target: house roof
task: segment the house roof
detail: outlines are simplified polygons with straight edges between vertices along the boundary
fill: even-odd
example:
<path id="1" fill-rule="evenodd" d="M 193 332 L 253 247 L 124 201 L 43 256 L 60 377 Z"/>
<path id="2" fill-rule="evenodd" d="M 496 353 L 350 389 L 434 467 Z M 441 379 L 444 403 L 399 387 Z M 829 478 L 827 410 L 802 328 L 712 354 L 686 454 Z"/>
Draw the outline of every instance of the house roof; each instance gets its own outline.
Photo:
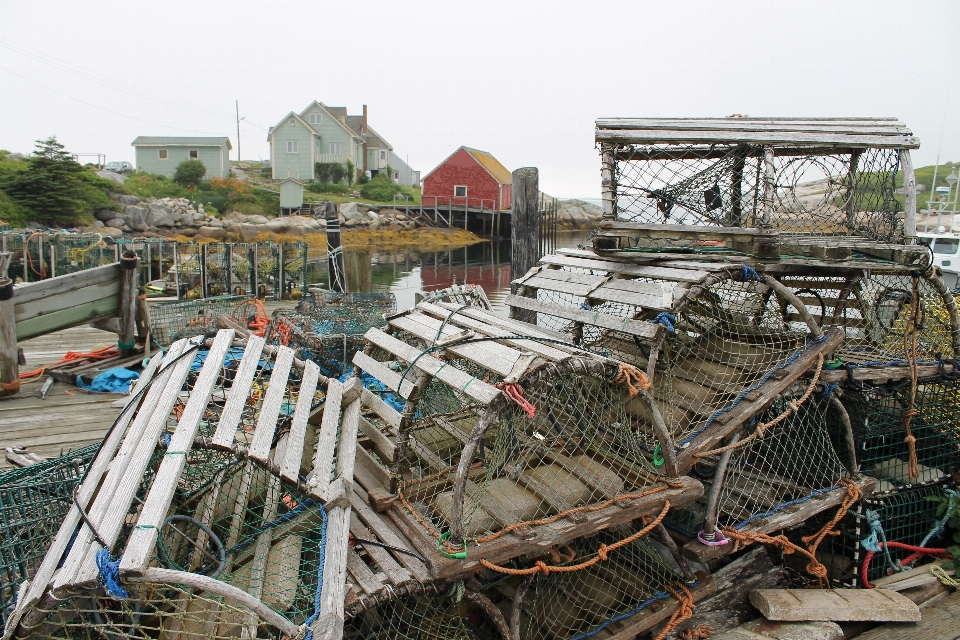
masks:
<path id="1" fill-rule="evenodd" d="M 356 115 L 346 115 L 346 122 L 347 126 L 351 128 L 357 135 L 360 135 L 362 131 L 363 117 Z"/>
<path id="2" fill-rule="evenodd" d="M 488 152 L 475 149 L 463 146 L 462 148 L 466 151 L 498 181 L 502 184 L 512 184 L 512 174 L 494 157 Z"/>
<path id="3" fill-rule="evenodd" d="M 301 115 L 305 113 L 315 105 L 319 107 L 331 117 L 333 121 L 346 130 L 351 135 L 355 137 L 359 137 L 359 134 L 352 129 L 340 119 L 340 115 L 346 116 L 346 108 L 342 107 L 328 107 L 321 102 L 317 101 L 313 101 L 304 109 L 298 117 L 306 124 L 306 122 Z M 314 130 L 316 130 L 312 127 L 310 128 Z"/>
<path id="4" fill-rule="evenodd" d="M 331 114 L 337 117 L 347 117 L 347 107 L 330 107 L 324 105 L 325 109 Z"/>
<path id="5" fill-rule="evenodd" d="M 177 137 L 155 136 L 139 136 L 132 142 L 132 146 L 222 146 L 225 142 L 229 150 L 233 148 L 228 137 Z"/>
<path id="6" fill-rule="evenodd" d="M 307 129 L 315 135 L 320 136 L 320 134 L 305 120 L 301 116 L 295 112 L 291 111 L 280 120 L 278 125 L 273 126 L 269 128 L 268 133 L 267 140 L 271 142 L 273 133 L 277 127 L 288 120 L 288 118 L 293 117 L 300 121 Z"/>

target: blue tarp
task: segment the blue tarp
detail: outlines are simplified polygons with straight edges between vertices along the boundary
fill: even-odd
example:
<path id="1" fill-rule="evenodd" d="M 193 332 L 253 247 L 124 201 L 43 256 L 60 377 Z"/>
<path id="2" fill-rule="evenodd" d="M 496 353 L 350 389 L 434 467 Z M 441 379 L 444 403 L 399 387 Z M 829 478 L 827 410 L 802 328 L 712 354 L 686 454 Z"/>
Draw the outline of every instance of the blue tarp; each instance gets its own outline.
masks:
<path id="1" fill-rule="evenodd" d="M 96 376 L 89 386 L 82 380 L 81 376 L 77 376 L 76 385 L 83 389 L 99 392 L 120 393 L 128 393 L 132 382 L 140 377 L 140 373 L 122 368 L 112 368 Z"/>

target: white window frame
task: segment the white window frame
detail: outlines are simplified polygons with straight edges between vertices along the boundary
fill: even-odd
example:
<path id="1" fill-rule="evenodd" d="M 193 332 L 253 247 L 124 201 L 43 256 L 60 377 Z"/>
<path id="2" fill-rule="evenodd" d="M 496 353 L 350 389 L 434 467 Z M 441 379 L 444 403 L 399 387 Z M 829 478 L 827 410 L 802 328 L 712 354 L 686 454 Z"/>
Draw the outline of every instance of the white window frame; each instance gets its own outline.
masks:
<path id="1" fill-rule="evenodd" d="M 385 150 L 381 150 L 380 153 L 380 160 L 386 160 L 386 152 Z"/>
<path id="2" fill-rule="evenodd" d="M 332 155 L 342 155 L 342 144 L 338 142 L 329 144 L 329 153 Z"/>
<path id="3" fill-rule="evenodd" d="M 468 197 L 468 186 L 464 185 L 454 185 L 454 197 L 461 197 L 465 198 Z M 458 189 L 463 189 L 463 193 L 461 194 L 458 193 Z"/>
<path id="4" fill-rule="evenodd" d="M 309 124 L 322 124 L 322 113 L 310 113 L 309 116 Z"/>
<path id="5" fill-rule="evenodd" d="M 289 120 L 289 126 L 296 126 L 296 119 L 292 117 Z"/>
<path id="6" fill-rule="evenodd" d="M 197 149 L 193 149 L 189 150 L 188 155 L 190 159 L 198 159 L 199 157 L 199 150 Z"/>
<path id="7" fill-rule="evenodd" d="M 298 140 L 287 140 L 287 154 L 299 154 L 299 149 Z"/>
<path id="8" fill-rule="evenodd" d="M 168 159 L 169 155 L 167 149 L 159 149 L 158 152 L 159 158 L 160 160 L 164 160 Z"/>

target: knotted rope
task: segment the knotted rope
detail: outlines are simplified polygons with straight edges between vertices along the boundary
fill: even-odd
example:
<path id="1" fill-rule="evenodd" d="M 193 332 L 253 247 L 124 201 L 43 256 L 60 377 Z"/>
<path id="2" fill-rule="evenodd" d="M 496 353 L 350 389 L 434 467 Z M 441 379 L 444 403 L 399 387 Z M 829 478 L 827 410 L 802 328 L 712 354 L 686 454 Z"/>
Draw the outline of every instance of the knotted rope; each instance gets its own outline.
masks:
<path id="1" fill-rule="evenodd" d="M 678 634 L 681 640 L 705 640 L 713 636 L 716 632 L 716 628 L 703 624 L 699 624 L 694 627 L 682 630 Z"/>
<path id="2" fill-rule="evenodd" d="M 503 390 L 506 395 L 524 411 L 526 412 L 529 418 L 534 418 L 536 413 L 535 407 L 524 397 L 522 387 L 516 383 L 501 383 L 495 386 Z"/>
<path id="3" fill-rule="evenodd" d="M 919 307 L 919 276 L 913 276 L 912 289 L 911 317 L 904 330 L 904 349 L 910 372 L 911 393 L 909 407 L 904 413 L 902 421 L 906 435 L 905 439 L 908 449 L 908 463 L 909 475 L 912 480 L 916 480 L 919 475 L 918 463 L 916 449 L 916 437 L 912 434 L 911 425 L 912 419 L 921 413 L 915 408 L 916 393 L 918 382 L 918 365 L 916 335 L 918 327 Z"/>
<path id="4" fill-rule="evenodd" d="M 822 353 L 818 355 L 818 361 L 815 374 L 804 394 L 799 398 L 788 402 L 788 408 L 771 421 L 758 424 L 755 431 L 745 438 L 733 444 L 704 452 L 697 452 L 693 454 L 695 458 L 714 456 L 727 451 L 738 449 L 758 438 L 763 438 L 767 430 L 780 423 L 796 411 L 811 397 L 820 377 L 824 362 L 824 357 Z"/>
<path id="5" fill-rule="evenodd" d="M 692 594 L 685 585 L 680 584 L 680 592 L 676 591 L 669 586 L 667 586 L 668 591 L 679 601 L 680 605 L 671 617 L 665 626 L 655 640 L 662 640 L 678 625 L 692 617 L 695 605 Z"/>
<path id="6" fill-rule="evenodd" d="M 675 326 L 677 320 L 675 316 L 667 312 L 660 312 L 652 321 L 653 323 L 660 324 L 666 327 L 669 333 L 674 334 L 676 333 Z"/>
<path id="7" fill-rule="evenodd" d="M 946 548 L 923 548 L 892 541 L 879 543 L 885 552 L 890 548 L 905 550 L 912 552 L 908 556 L 899 562 L 897 566 L 902 569 L 902 567 L 915 561 L 920 557 L 928 555 L 938 557 L 948 556 Z M 869 581 L 868 575 L 870 563 L 876 552 L 872 550 L 867 552 L 861 567 L 861 580 L 864 588 L 870 589 L 873 588 Z"/>
<path id="8" fill-rule="evenodd" d="M 647 375 L 632 365 L 620 363 L 618 372 L 611 380 L 615 383 L 627 385 L 631 397 L 636 396 L 642 390 L 649 390 L 651 387 L 651 382 Z"/>
<path id="9" fill-rule="evenodd" d="M 263 304 L 259 299 L 254 298 L 239 303 L 234 310 L 233 314 L 234 318 L 248 327 L 255 336 L 264 337 L 266 330 L 270 323 L 270 318 Z"/>
<path id="10" fill-rule="evenodd" d="M 97 567 L 103 580 L 105 588 L 110 595 L 118 599 L 125 599 L 129 597 L 129 593 L 124 589 L 120 582 L 119 571 L 120 559 L 113 560 L 110 555 L 109 549 L 103 546 L 96 554 L 95 558 Z"/>
<path id="11" fill-rule="evenodd" d="M 660 524 L 666 516 L 670 509 L 670 501 L 666 500 L 663 508 L 656 518 L 644 527 L 633 534 L 611 545 L 601 544 L 598 549 L 596 555 L 588 560 L 574 565 L 548 565 L 542 561 L 536 561 L 533 567 L 522 569 L 515 569 L 500 566 L 481 558 L 478 562 L 486 568 L 503 574 L 517 576 L 525 576 L 540 573 L 546 576 L 552 573 L 573 573 L 591 567 L 599 562 L 608 560 L 610 553 L 639 539 L 646 535 Z"/>

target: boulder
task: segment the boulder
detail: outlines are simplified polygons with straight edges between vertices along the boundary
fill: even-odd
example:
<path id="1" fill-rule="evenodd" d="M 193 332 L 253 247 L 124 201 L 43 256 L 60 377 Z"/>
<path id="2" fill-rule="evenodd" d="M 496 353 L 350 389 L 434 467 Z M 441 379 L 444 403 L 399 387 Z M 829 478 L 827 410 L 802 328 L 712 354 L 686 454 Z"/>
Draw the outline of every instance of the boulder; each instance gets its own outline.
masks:
<path id="1" fill-rule="evenodd" d="M 112 219 L 107 221 L 106 222 L 106 228 L 116 228 L 118 229 L 124 225 L 125 223 L 124 219 L 120 217 L 116 217 Z M 116 212 L 113 213 L 116 215 Z"/>
<path id="2" fill-rule="evenodd" d="M 209 226 L 223 228 L 223 224 L 219 219 L 211 218 L 206 220 L 206 225 Z"/>
<path id="3" fill-rule="evenodd" d="M 203 226 L 198 229 L 195 236 L 199 239 L 225 240 L 227 236 L 227 232 L 221 227 L 217 227 Z"/>
<path id="4" fill-rule="evenodd" d="M 399 210 L 392 208 L 384 208 L 379 211 L 379 215 L 382 217 L 392 217 L 397 216 L 402 214 Z"/>
<path id="5" fill-rule="evenodd" d="M 139 198 L 135 196 L 131 195 L 119 195 L 117 198 L 121 205 L 127 206 L 128 205 L 136 205 L 141 202 Z"/>
<path id="6" fill-rule="evenodd" d="M 260 234 L 260 228 L 254 224 L 242 223 L 234 226 L 238 229 L 237 233 L 243 242 L 251 242 Z"/>
<path id="7" fill-rule="evenodd" d="M 287 221 L 287 218 L 276 218 L 268 221 L 264 226 L 271 232 L 281 234 L 286 233 L 290 226 Z"/>
<path id="8" fill-rule="evenodd" d="M 193 237 L 197 235 L 197 230 L 193 228 L 188 227 L 180 230 L 180 234 L 186 237 Z"/>
<path id="9" fill-rule="evenodd" d="M 375 220 L 374 220 L 368 225 L 368 229 L 372 231 L 377 231 L 380 227 L 381 223 L 379 218 Z"/>
<path id="10" fill-rule="evenodd" d="M 111 226 L 106 226 L 98 230 L 98 234 L 99 233 L 104 236 L 115 237 L 122 237 L 123 232 L 120 228 L 110 225 Z"/>
<path id="11" fill-rule="evenodd" d="M 158 202 L 149 204 L 148 210 L 145 219 L 146 224 L 149 226 L 159 226 L 158 221 L 166 219 L 170 219 L 170 210 L 162 204 Z M 170 223 L 172 225 L 172 219 Z"/>
<path id="12" fill-rule="evenodd" d="M 154 226 L 157 227 L 175 227 L 175 222 L 173 217 L 168 215 L 159 219 L 155 221 Z"/>
<path id="13" fill-rule="evenodd" d="M 94 229 L 94 230 L 102 228 L 105 226 L 104 222 L 99 220 L 96 220 L 90 228 Z"/>
<path id="14" fill-rule="evenodd" d="M 94 217 L 98 220 L 105 222 L 113 219 L 117 216 L 117 212 L 113 210 L 109 209 L 101 209 L 94 212 Z"/>
<path id="15" fill-rule="evenodd" d="M 372 222 L 379 222 L 380 218 L 380 217 L 376 212 L 372 211 L 371 211 L 367 214 L 371 221 Z"/>
<path id="16" fill-rule="evenodd" d="M 339 213 L 347 220 L 353 220 L 357 222 L 363 219 L 363 214 L 359 211 L 357 203 L 353 202 L 348 203 L 341 203 L 338 208 Z"/>
<path id="17" fill-rule="evenodd" d="M 146 219 L 149 209 L 133 205 L 127 205 L 124 210 L 124 219 L 127 226 L 137 231 L 145 231 L 148 226 Z"/>

